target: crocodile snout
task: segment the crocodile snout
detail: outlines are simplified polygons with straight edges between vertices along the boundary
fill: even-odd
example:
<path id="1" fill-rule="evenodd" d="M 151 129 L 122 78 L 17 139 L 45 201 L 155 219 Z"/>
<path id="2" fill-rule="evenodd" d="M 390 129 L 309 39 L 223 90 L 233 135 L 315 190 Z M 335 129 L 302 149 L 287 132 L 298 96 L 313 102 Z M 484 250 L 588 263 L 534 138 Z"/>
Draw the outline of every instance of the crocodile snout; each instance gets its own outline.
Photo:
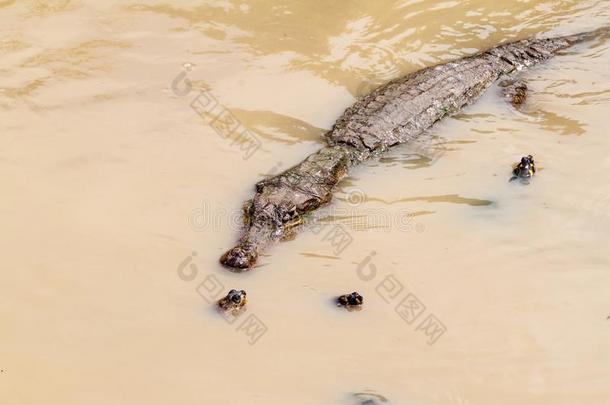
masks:
<path id="1" fill-rule="evenodd" d="M 227 251 L 220 259 L 221 264 L 236 269 L 249 269 L 255 264 L 258 257 L 258 253 L 254 244 L 247 243 L 245 244 L 241 244 Z"/>

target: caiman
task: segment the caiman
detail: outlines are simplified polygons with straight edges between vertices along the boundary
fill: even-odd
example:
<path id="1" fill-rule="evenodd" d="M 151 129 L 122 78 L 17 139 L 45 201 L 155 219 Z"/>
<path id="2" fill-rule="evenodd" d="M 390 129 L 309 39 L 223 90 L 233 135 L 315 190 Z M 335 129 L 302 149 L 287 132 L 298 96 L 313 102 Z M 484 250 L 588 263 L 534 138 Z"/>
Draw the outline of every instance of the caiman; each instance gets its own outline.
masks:
<path id="1" fill-rule="evenodd" d="M 534 159 L 532 155 L 528 155 L 521 158 L 520 162 L 513 167 L 513 180 L 518 178 L 526 180 L 531 178 L 536 172 L 536 167 Z"/>
<path id="2" fill-rule="evenodd" d="M 236 313 L 240 310 L 246 305 L 247 301 L 247 295 L 245 290 L 239 290 L 231 289 L 227 295 L 219 300 L 218 303 L 219 308 L 226 312 L 231 312 Z"/>
<path id="3" fill-rule="evenodd" d="M 339 296 L 336 300 L 336 305 L 344 307 L 349 309 L 351 308 L 358 307 L 362 306 L 364 299 L 360 294 L 356 292 L 352 292 L 352 293 Z"/>
<path id="4" fill-rule="evenodd" d="M 270 243 L 284 238 L 303 222 L 303 216 L 329 202 L 334 188 L 347 174 L 350 168 L 382 153 L 391 147 L 415 139 L 441 119 L 455 114 L 476 100 L 498 79 L 515 76 L 523 69 L 544 61 L 570 46 L 602 35 L 607 36 L 609 29 L 605 27 L 595 31 L 567 36 L 542 39 L 531 38 L 504 44 L 468 57 L 420 70 L 389 82 L 362 98 L 346 110 L 325 136 L 328 145 L 295 166 L 275 176 L 257 183 L 255 196 L 245 204 L 245 229 L 236 246 L 225 253 L 220 260 L 222 264 L 235 269 L 249 269 L 255 264 L 260 252 Z"/>

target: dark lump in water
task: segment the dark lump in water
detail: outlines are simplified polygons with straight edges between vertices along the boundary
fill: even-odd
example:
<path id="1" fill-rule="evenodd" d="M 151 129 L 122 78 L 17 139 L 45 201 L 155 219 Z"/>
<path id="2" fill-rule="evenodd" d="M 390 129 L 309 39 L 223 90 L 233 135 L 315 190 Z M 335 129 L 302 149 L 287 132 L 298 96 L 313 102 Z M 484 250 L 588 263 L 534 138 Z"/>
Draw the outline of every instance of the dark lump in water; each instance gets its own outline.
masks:
<path id="1" fill-rule="evenodd" d="M 358 307 L 362 306 L 363 302 L 363 298 L 360 294 L 356 292 L 352 292 L 351 294 L 345 294 L 338 297 L 336 301 L 338 306 L 342 306 L 348 308 L 354 307 Z"/>
<path id="2" fill-rule="evenodd" d="M 246 292 L 243 290 L 239 290 L 231 289 L 227 295 L 218 301 L 218 306 L 223 310 L 228 311 L 237 310 L 241 308 L 245 305 L 247 301 L 246 296 Z"/>

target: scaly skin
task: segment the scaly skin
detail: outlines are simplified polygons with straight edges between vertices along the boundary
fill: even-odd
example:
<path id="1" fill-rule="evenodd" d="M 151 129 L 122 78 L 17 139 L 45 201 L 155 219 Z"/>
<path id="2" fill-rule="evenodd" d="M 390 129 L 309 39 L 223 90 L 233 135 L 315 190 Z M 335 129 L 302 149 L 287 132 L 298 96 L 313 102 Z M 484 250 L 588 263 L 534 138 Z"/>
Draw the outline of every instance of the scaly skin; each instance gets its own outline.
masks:
<path id="1" fill-rule="evenodd" d="M 608 33 L 608 27 L 596 31 L 569 36 L 546 39 L 527 39 L 499 46 L 466 58 L 424 69 L 387 83 L 363 98 L 347 109 L 325 136 L 329 146 L 322 149 L 294 167 L 272 178 L 259 182 L 256 186 L 256 194 L 248 204 L 246 212 L 246 230 L 236 246 L 225 253 L 220 260 L 223 265 L 236 269 L 249 269 L 255 264 L 259 254 L 267 245 L 286 236 L 302 222 L 303 215 L 314 210 L 330 201 L 334 187 L 347 173 L 349 168 L 381 153 L 393 146 L 416 138 L 442 118 L 455 114 L 479 98 L 484 91 L 499 78 L 508 75 L 513 75 L 525 68 L 549 59 L 559 51 L 573 45 Z"/>

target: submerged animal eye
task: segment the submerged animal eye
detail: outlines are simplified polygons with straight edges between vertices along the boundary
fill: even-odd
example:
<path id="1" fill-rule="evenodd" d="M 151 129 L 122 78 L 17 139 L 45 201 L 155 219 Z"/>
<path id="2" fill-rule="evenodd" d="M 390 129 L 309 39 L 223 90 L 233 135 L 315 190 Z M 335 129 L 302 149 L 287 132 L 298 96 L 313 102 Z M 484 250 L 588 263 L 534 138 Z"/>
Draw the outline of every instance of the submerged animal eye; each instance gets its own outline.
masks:
<path id="1" fill-rule="evenodd" d="M 232 296 L 231 299 L 233 302 L 238 303 L 241 301 L 241 298 L 239 294 L 236 294 Z"/>

